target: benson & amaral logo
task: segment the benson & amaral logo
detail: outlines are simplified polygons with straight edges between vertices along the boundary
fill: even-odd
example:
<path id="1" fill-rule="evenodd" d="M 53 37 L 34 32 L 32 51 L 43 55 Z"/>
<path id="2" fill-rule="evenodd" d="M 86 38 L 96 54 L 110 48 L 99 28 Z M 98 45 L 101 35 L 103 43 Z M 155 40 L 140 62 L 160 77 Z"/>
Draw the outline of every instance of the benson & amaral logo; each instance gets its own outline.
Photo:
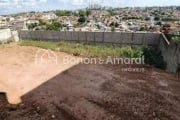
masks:
<path id="1" fill-rule="evenodd" d="M 42 49 L 41 49 L 37 51 L 35 55 L 35 64 L 58 64 L 58 59 L 56 53 L 49 49 L 48 50 Z"/>

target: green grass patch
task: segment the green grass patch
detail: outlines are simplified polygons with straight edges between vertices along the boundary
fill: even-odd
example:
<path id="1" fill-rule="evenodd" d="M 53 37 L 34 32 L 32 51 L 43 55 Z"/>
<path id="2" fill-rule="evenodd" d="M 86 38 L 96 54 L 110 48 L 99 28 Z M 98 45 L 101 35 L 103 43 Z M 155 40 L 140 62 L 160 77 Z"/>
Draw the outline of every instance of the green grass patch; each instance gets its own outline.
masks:
<path id="1" fill-rule="evenodd" d="M 32 46 L 39 47 L 45 49 L 50 49 L 56 51 L 64 52 L 70 54 L 72 54 L 76 56 L 95 57 L 109 57 L 107 56 L 116 57 L 130 57 L 137 58 L 142 56 L 143 52 L 143 48 L 141 47 L 137 48 L 125 47 L 121 47 L 109 45 L 110 46 L 100 45 L 91 45 L 75 43 L 63 42 L 49 42 L 41 41 L 23 40 L 20 45 L 25 46 Z"/>
<path id="2" fill-rule="evenodd" d="M 7 44 L 11 44 L 9 43 L 13 42 L 13 40 L 9 40 L 5 41 L 0 41 L 0 45 Z"/>

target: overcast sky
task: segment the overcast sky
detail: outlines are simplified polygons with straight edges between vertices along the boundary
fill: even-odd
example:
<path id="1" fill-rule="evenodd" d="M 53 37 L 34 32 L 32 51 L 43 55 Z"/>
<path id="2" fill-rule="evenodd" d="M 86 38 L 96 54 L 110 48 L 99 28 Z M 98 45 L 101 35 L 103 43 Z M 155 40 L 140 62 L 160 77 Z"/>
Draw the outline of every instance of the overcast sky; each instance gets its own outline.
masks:
<path id="1" fill-rule="evenodd" d="M 144 6 L 142 7 L 151 6 L 169 6 L 173 5 L 180 6 L 180 0 L 0 0 L 0 15 L 5 14 L 15 13 L 19 12 L 36 11 L 44 11 L 49 10 L 64 9 L 71 10 L 80 8 L 84 8 L 88 6 L 90 4 L 100 4 L 103 6 L 122 7 L 129 7 Z"/>

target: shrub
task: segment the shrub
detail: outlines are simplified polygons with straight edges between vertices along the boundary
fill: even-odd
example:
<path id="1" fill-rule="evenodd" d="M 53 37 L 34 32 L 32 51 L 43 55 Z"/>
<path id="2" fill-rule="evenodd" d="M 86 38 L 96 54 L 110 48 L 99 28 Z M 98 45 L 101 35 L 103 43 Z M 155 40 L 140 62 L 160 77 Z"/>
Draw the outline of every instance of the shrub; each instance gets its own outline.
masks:
<path id="1" fill-rule="evenodd" d="M 177 73 L 180 73 L 180 64 L 179 62 L 177 69 Z"/>
<path id="2" fill-rule="evenodd" d="M 61 30 L 62 28 L 62 24 L 58 22 L 53 22 L 50 24 L 48 24 L 46 29 L 49 30 Z"/>
<path id="3" fill-rule="evenodd" d="M 162 57 L 161 52 L 156 49 L 148 48 L 144 48 L 143 50 L 143 54 L 145 58 L 145 63 L 164 70 L 166 69 L 166 64 L 164 60 L 163 59 L 163 55 Z"/>
<path id="4" fill-rule="evenodd" d="M 175 42 L 180 42 L 180 36 L 176 35 L 178 36 L 176 36 L 171 39 Z"/>
<path id="5" fill-rule="evenodd" d="M 79 17 L 78 22 L 82 24 L 83 23 L 87 20 L 86 19 L 84 16 L 80 16 L 82 17 Z"/>
<path id="6" fill-rule="evenodd" d="M 154 20 L 157 21 L 161 20 L 160 19 L 160 17 L 159 16 L 155 16 Z"/>

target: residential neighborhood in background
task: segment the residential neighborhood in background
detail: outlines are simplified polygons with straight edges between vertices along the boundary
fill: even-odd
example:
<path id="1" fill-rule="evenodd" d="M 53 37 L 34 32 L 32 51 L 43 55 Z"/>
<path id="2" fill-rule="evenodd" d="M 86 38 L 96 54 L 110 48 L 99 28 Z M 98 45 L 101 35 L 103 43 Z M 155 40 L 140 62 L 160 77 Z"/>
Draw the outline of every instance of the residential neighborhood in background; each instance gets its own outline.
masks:
<path id="1" fill-rule="evenodd" d="M 115 8 L 103 7 L 96 5 L 91 5 L 87 8 L 78 10 L 70 11 L 60 10 L 40 12 L 36 12 L 32 11 L 33 12 L 22 13 L 7 15 L 0 16 L 0 29 L 8 28 L 15 31 L 20 30 L 47 30 L 70 31 L 76 31 L 99 32 L 157 32 L 155 33 L 163 32 L 168 33 L 179 34 L 180 28 L 180 7 L 175 6 L 167 7 L 137 7 Z"/>

